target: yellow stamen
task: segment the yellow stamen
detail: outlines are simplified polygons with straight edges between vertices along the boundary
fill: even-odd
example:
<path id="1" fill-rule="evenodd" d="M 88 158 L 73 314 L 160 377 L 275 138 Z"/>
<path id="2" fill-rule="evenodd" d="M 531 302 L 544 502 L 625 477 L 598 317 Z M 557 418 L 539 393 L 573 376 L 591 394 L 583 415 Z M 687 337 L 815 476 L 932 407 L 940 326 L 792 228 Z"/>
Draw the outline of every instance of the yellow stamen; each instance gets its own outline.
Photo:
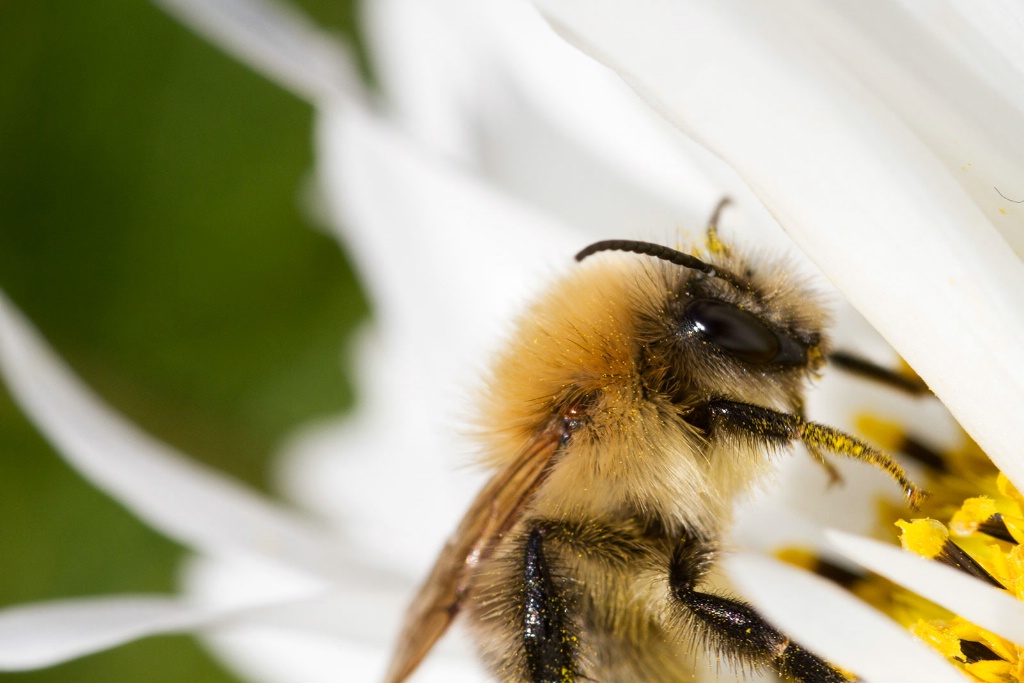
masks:
<path id="1" fill-rule="evenodd" d="M 911 551 L 930 559 L 936 558 L 940 553 L 949 536 L 945 526 L 936 520 L 930 519 L 917 519 L 910 522 L 899 520 L 894 524 L 902 530 L 900 540 L 904 549 Z"/>
<path id="2" fill-rule="evenodd" d="M 984 496 L 967 499 L 959 510 L 955 513 L 950 521 L 949 528 L 954 535 L 961 536 L 968 536 L 978 531 L 979 526 L 998 512 L 994 499 Z"/>

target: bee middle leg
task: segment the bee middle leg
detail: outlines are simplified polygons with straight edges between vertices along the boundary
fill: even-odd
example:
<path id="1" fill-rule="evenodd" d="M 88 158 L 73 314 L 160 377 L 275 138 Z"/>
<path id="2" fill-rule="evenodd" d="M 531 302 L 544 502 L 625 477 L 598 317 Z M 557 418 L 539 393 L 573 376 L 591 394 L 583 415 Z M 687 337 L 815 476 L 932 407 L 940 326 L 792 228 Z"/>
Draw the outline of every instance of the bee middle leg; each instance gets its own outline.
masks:
<path id="1" fill-rule="evenodd" d="M 700 634 L 705 645 L 717 654 L 747 664 L 766 665 L 800 683 L 847 683 L 848 679 L 831 665 L 792 641 L 768 624 L 760 614 L 749 605 L 737 599 L 698 590 L 698 586 L 712 564 L 714 550 L 712 546 L 699 540 L 685 539 L 679 543 L 672 559 L 669 574 L 669 583 L 672 594 L 682 608 L 684 617 L 690 624 L 694 633 Z"/>
<path id="2" fill-rule="evenodd" d="M 575 625 L 569 615 L 565 595 L 559 589 L 553 569 L 544 550 L 546 531 L 541 527 L 534 527 L 527 536 L 523 550 L 522 580 L 523 584 L 520 622 L 525 660 L 525 667 L 531 683 L 571 683 L 577 679 L 577 644 L 579 640 Z"/>
<path id="3" fill-rule="evenodd" d="M 832 352 L 827 356 L 830 364 L 850 374 L 886 385 L 894 389 L 916 396 L 926 395 L 930 394 L 930 390 L 925 382 L 908 368 L 903 372 L 880 366 L 867 359 L 846 351 L 837 350 Z"/>

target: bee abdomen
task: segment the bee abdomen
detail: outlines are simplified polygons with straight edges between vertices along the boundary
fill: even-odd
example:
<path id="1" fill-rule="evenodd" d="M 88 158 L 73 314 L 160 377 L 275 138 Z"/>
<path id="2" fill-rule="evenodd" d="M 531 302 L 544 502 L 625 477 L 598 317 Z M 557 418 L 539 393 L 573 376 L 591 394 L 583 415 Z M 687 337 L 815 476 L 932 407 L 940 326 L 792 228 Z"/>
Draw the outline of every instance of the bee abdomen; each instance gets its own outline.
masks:
<path id="1" fill-rule="evenodd" d="M 525 547 L 523 571 L 522 636 L 527 671 L 531 683 L 571 683 L 576 680 L 577 668 L 576 661 L 578 637 L 566 603 L 566 598 L 558 588 L 543 548 L 545 533 L 542 528 L 534 528 L 528 536 Z"/>

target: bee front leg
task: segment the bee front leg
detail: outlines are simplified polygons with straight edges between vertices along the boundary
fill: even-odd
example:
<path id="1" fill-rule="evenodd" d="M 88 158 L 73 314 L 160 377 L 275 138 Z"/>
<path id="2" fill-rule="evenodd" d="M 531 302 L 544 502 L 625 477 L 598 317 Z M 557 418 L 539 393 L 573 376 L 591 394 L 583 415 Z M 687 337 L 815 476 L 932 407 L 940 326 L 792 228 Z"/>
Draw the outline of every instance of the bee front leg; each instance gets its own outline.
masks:
<path id="1" fill-rule="evenodd" d="M 915 508 L 928 494 L 917 487 L 908 477 L 907 473 L 893 458 L 855 437 L 830 426 L 807 421 L 799 415 L 782 412 L 756 405 L 720 399 L 697 406 L 686 418 L 688 422 L 723 439 L 733 439 L 761 445 L 769 449 L 800 441 L 820 458 L 820 453 L 830 453 L 863 461 L 883 470 L 902 487 L 910 505 Z"/>
<path id="2" fill-rule="evenodd" d="M 683 609 L 683 615 L 693 632 L 701 635 L 700 640 L 718 656 L 737 660 L 741 663 L 770 666 L 780 673 L 802 683 L 847 683 L 848 679 L 831 665 L 803 648 L 772 627 L 749 605 L 736 599 L 698 590 L 697 586 L 712 564 L 714 550 L 712 546 L 698 540 L 682 540 L 673 555 L 669 573 L 669 582 L 672 594 Z"/>

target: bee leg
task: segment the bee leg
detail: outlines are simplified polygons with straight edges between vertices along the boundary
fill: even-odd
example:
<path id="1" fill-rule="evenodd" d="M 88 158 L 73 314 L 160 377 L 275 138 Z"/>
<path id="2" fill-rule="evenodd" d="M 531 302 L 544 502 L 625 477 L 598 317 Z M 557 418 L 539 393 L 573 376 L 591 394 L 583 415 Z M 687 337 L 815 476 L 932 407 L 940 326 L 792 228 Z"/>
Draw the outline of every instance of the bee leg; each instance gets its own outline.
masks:
<path id="1" fill-rule="evenodd" d="M 736 599 L 697 590 L 697 586 L 712 564 L 714 553 L 712 546 L 699 540 L 683 539 L 676 548 L 669 571 L 669 583 L 673 595 L 685 611 L 685 618 L 690 622 L 694 632 L 703 634 L 705 644 L 720 657 L 735 658 L 741 662 L 766 665 L 800 683 L 847 683 L 849 679 L 829 664 L 792 641 L 771 626 L 749 605 Z"/>
<path id="2" fill-rule="evenodd" d="M 902 487 L 911 506 L 916 507 L 928 495 L 910 481 L 904 469 L 888 455 L 853 436 L 829 426 L 807 421 L 800 416 L 782 412 L 755 405 L 725 400 L 714 400 L 697 407 L 686 419 L 699 428 L 726 437 L 738 438 L 761 443 L 768 447 L 777 447 L 797 441 L 803 442 L 809 449 L 857 459 L 873 465 L 884 471 Z"/>
<path id="3" fill-rule="evenodd" d="M 575 625 L 570 616 L 565 595 L 559 589 L 549 561 L 544 551 L 545 529 L 537 527 L 530 532 L 525 541 L 522 579 L 523 583 L 520 625 L 522 629 L 523 650 L 527 672 L 531 683 L 571 683 L 578 678 L 577 653 L 578 636 Z"/>
<path id="4" fill-rule="evenodd" d="M 930 390 L 923 380 L 908 368 L 906 373 L 897 371 L 877 365 L 870 361 L 854 354 L 842 351 L 835 351 L 827 355 L 830 364 L 849 373 L 887 385 L 892 388 L 914 395 L 922 395 L 929 394 Z"/>

